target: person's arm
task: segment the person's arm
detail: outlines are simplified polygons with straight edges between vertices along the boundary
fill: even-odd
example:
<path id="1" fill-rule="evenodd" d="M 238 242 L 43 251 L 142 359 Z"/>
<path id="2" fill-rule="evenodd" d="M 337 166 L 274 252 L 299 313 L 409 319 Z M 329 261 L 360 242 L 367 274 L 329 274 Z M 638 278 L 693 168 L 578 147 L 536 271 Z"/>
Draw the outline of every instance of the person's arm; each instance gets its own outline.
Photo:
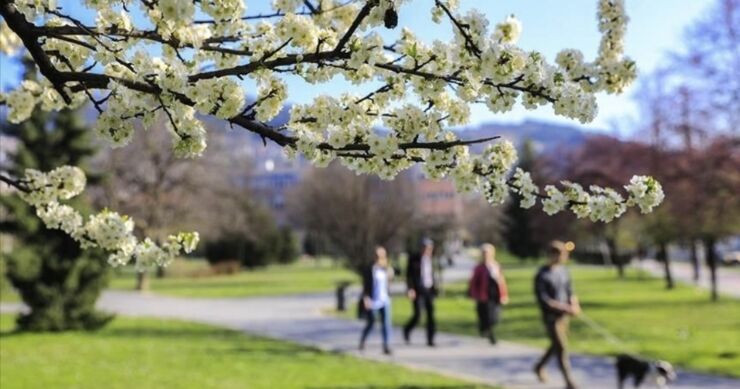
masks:
<path id="1" fill-rule="evenodd" d="M 369 310 L 372 306 L 372 298 L 373 294 L 374 282 L 373 267 L 371 266 L 366 269 L 364 274 L 363 281 L 363 296 L 362 298 L 365 309 Z"/>
<path id="2" fill-rule="evenodd" d="M 476 293 L 477 293 L 478 271 L 478 267 L 476 266 L 473 270 L 473 272 L 469 281 L 468 288 L 468 296 L 471 298 L 475 299 Z"/>
<path id="3" fill-rule="evenodd" d="M 472 285 L 471 296 L 474 300 L 482 302 L 488 300 L 481 295 L 487 295 L 487 291 L 488 287 L 487 285 L 489 276 L 486 268 L 482 265 L 478 265 L 474 271 L 473 279 L 471 281 Z"/>
<path id="4" fill-rule="evenodd" d="M 499 277 L 498 282 L 499 292 L 502 305 L 503 304 L 508 304 L 509 300 L 507 283 L 506 282 L 501 266 L 499 264 L 498 269 L 498 273 Z"/>
<path id="5" fill-rule="evenodd" d="M 363 270 L 362 275 L 363 286 L 362 291 L 362 296 L 363 298 L 368 297 L 372 295 L 372 269 L 371 268 Z"/>
<path id="6" fill-rule="evenodd" d="M 554 299 L 550 296 L 540 275 L 538 275 L 535 281 L 535 292 L 538 300 L 542 302 L 552 310 L 558 311 L 570 314 L 571 312 L 571 306 L 568 304 L 562 303 Z"/>
<path id="7" fill-rule="evenodd" d="M 570 304 L 562 303 L 558 301 L 553 299 L 548 296 L 543 300 L 547 306 L 554 310 L 569 314 L 575 315 L 576 313 L 573 308 Z"/>
<path id="8" fill-rule="evenodd" d="M 415 266 L 416 256 L 417 255 L 413 254 L 409 256 L 407 265 L 406 274 L 407 292 L 408 298 L 412 299 L 412 300 L 416 298 L 416 293 L 415 270 Z"/>
<path id="9" fill-rule="evenodd" d="M 581 309 L 579 301 L 577 297 L 573 292 L 572 283 L 570 276 L 568 273 L 568 278 L 566 286 L 567 290 L 568 300 L 570 304 L 571 311 L 569 313 L 575 316 L 579 315 L 581 313 Z"/>

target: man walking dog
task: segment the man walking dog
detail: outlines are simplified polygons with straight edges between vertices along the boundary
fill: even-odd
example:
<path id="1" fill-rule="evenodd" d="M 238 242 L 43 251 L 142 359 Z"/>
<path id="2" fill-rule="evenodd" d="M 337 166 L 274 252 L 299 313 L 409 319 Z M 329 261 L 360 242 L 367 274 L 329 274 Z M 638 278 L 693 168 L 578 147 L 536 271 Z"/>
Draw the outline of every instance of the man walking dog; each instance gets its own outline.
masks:
<path id="1" fill-rule="evenodd" d="M 579 315 L 581 310 L 577 298 L 573 293 L 570 276 L 565 266 L 569 256 L 569 252 L 574 248 L 572 243 L 566 244 L 560 241 L 552 241 L 547 250 L 549 262 L 540 268 L 535 277 L 534 285 L 536 298 L 542 313 L 542 317 L 550 345 L 546 352 L 534 368 L 536 375 L 541 382 L 546 382 L 546 377 L 544 367 L 548 360 L 554 355 L 557 359 L 561 371 L 565 380 L 567 389 L 575 389 L 576 387 L 572 377 L 569 358 L 567 352 L 567 336 L 569 321 L 569 317 Z"/>

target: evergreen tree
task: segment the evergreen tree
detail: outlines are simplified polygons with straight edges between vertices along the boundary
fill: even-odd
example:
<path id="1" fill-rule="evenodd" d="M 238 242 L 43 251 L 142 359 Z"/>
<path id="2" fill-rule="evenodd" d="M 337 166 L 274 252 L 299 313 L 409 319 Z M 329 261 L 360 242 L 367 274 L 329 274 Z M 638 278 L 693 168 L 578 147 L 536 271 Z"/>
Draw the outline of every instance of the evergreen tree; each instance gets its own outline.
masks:
<path id="1" fill-rule="evenodd" d="M 36 215 L 34 209 L 14 194 L 8 193 L 0 197 L 0 202 L 7 217 L 3 221 L 1 231 L 13 236 L 13 250 L 5 256 L 7 277 L 31 311 L 19 315 L 17 322 L 19 329 L 30 331 L 59 331 L 75 329 L 96 329 L 107 323 L 112 316 L 96 311 L 94 305 L 107 282 L 108 267 L 100 252 L 81 250 L 78 243 L 61 231 L 47 229 Z M 28 168 L 47 171 L 62 165 L 84 166 L 84 160 L 94 152 L 89 137 L 89 131 L 74 111 L 66 110 L 52 115 L 37 109 L 30 119 L 18 125 L 2 125 L 3 135 L 17 142 L 14 150 L 9 153 L 11 167 L 2 167 L 17 176 L 22 176 L 24 170 Z M 85 209 L 82 200 L 75 200 L 70 203 L 78 209 Z"/>
<path id="2" fill-rule="evenodd" d="M 539 247 L 537 242 L 534 237 L 533 226 L 533 219 L 532 210 L 521 208 L 520 203 L 521 197 L 513 192 L 510 201 L 506 204 L 505 213 L 505 222 L 504 237 L 507 248 L 511 253 L 521 258 L 537 257 L 539 253 Z M 526 171 L 533 172 L 535 155 L 534 146 L 531 140 L 528 139 L 524 141 L 520 154 L 519 167 Z"/>

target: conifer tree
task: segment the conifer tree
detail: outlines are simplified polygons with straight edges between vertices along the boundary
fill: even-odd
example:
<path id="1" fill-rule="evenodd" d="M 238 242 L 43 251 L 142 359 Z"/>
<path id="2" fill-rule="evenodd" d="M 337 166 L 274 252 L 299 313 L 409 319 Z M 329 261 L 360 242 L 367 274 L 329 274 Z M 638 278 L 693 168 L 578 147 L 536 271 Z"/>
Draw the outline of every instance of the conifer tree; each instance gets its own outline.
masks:
<path id="1" fill-rule="evenodd" d="M 101 252 L 94 250 L 83 250 L 70 236 L 59 230 L 46 228 L 43 223 L 35 214 L 34 209 L 14 193 L 6 192 L 0 199 L 5 215 L 0 231 L 13 236 L 13 248 L 5 258 L 8 278 L 30 310 L 17 318 L 18 329 L 30 331 L 59 331 L 77 329 L 96 329 L 108 322 L 112 316 L 95 311 L 95 303 L 107 282 L 108 266 Z M 15 125 L 3 124 L 2 131 L 7 141 L 17 144 L 9 154 L 10 166 L 2 167 L 12 173 L 22 176 L 25 169 L 48 171 L 59 166 L 68 165 L 84 166 L 85 159 L 94 153 L 89 134 L 77 112 L 66 109 L 52 115 L 37 108 L 28 121 Z M 79 198 L 69 202 L 79 209 L 85 209 L 84 201 Z"/>

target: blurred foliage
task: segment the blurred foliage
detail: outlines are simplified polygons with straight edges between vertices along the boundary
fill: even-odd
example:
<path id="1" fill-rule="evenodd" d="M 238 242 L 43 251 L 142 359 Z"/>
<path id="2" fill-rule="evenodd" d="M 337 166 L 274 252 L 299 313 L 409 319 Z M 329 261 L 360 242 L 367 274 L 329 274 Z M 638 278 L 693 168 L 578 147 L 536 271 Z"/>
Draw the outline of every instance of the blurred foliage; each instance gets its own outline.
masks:
<path id="1" fill-rule="evenodd" d="M 204 247 L 204 253 L 209 262 L 216 263 L 233 260 L 238 260 L 245 268 L 253 268 L 267 265 L 273 263 L 289 263 L 297 258 L 297 245 L 291 231 L 286 228 L 274 228 L 266 231 L 260 231 L 254 239 L 246 235 L 233 233 L 224 235 L 218 238 L 205 242 Z"/>
<path id="2" fill-rule="evenodd" d="M 520 196 L 512 193 L 511 197 L 505 206 L 505 231 L 503 235 L 505 240 L 507 249 L 513 254 L 523 259 L 534 258 L 540 254 L 541 246 L 535 238 L 533 211 L 532 209 L 525 209 L 520 206 Z M 520 160 L 518 167 L 528 172 L 534 174 L 536 158 L 534 146 L 531 140 L 525 140 L 520 151 Z"/>

